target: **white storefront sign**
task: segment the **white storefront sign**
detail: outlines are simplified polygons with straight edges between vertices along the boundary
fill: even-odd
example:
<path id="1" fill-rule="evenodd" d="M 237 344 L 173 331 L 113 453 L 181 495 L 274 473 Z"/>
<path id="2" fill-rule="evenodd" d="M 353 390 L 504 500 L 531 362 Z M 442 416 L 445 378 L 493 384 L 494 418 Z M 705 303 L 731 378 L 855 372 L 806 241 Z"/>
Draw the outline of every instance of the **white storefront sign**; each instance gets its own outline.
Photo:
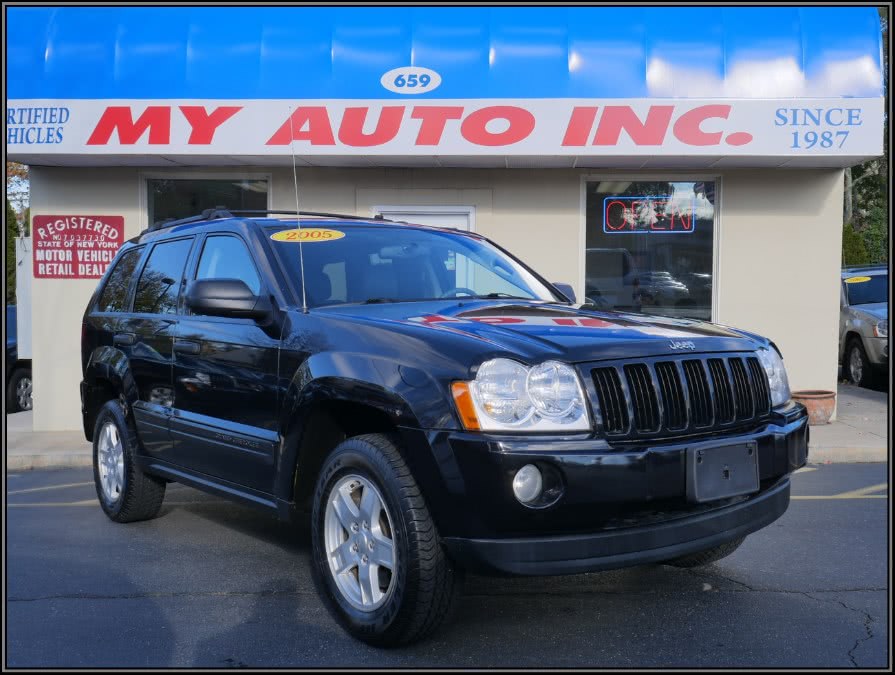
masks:
<path id="1" fill-rule="evenodd" d="M 633 155 L 802 157 L 875 156 L 882 154 L 884 101 L 881 97 L 795 100 L 583 99 L 374 101 L 364 100 L 9 100 L 7 115 L 7 151 L 13 155 L 288 155 L 294 150 L 299 155 L 391 155 L 414 156 L 500 155 L 607 156 Z"/>

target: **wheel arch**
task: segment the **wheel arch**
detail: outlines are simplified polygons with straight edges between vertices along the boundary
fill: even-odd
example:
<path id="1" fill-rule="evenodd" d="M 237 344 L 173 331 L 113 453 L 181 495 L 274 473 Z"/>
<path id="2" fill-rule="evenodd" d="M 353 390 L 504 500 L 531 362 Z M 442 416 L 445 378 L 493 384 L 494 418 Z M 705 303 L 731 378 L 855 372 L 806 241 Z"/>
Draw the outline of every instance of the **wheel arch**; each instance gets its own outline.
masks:
<path id="1" fill-rule="evenodd" d="M 279 459 L 276 491 L 279 497 L 294 504 L 301 511 L 309 511 L 316 480 L 323 463 L 335 447 L 348 438 L 371 433 L 397 433 L 399 429 L 398 420 L 386 410 L 361 400 L 344 398 L 329 398 L 324 395 L 318 395 L 306 402 L 295 416 L 283 437 L 283 444 Z"/>
<path id="2" fill-rule="evenodd" d="M 131 415 L 130 407 L 138 398 L 136 385 L 130 370 L 127 358 L 121 351 L 110 347 L 100 347 L 92 354 L 84 373 L 82 403 L 83 426 L 86 440 L 92 441 L 97 412 L 105 402 L 119 397 L 125 408 L 125 416 Z"/>
<path id="3" fill-rule="evenodd" d="M 319 352 L 301 363 L 289 384 L 281 411 L 280 430 L 281 446 L 278 454 L 274 490 L 277 498 L 300 505 L 312 491 L 317 472 L 330 451 L 344 439 L 366 433 L 399 433 L 406 437 L 414 430 L 451 425 L 453 419 L 438 396 L 438 388 L 431 376 L 392 360 L 360 353 L 344 353 Z M 409 452 L 405 458 L 412 469 L 423 461 L 427 472 L 432 452 Z M 421 420 L 413 407 L 414 400 L 425 413 Z M 403 445 L 416 447 L 419 443 L 415 440 Z"/>

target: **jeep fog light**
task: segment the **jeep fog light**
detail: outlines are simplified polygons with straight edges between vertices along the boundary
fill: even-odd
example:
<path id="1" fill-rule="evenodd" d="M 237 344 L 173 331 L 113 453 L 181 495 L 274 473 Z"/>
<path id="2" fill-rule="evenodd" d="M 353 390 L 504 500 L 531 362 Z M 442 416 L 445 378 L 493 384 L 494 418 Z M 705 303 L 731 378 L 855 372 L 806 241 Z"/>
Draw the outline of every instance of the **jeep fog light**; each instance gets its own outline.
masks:
<path id="1" fill-rule="evenodd" d="M 528 504 L 534 501 L 541 495 L 543 484 L 542 475 L 538 468 L 531 463 L 522 467 L 515 475 L 513 482 L 513 490 L 514 494 L 519 501 L 524 504 Z"/>

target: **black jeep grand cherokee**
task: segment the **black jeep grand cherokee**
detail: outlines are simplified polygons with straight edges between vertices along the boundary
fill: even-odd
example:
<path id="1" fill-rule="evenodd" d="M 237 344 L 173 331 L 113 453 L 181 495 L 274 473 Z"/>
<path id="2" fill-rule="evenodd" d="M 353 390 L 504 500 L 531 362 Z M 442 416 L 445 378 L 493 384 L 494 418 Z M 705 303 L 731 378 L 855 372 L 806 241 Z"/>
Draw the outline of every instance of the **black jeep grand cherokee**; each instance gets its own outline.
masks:
<path id="1" fill-rule="evenodd" d="M 783 362 L 774 345 L 754 334 L 700 322 L 594 311 L 579 305 L 497 245 L 473 233 L 319 213 L 288 221 L 217 211 L 159 226 L 126 243 L 96 290 L 83 319 L 81 396 L 85 434 L 94 445 L 94 474 L 100 505 L 117 523 L 152 518 L 160 510 L 167 481 L 177 481 L 252 505 L 285 519 L 310 511 L 314 576 L 322 597 L 346 630 L 366 642 L 390 646 L 418 640 L 441 624 L 457 594 L 462 569 L 528 575 L 575 573 L 653 562 L 690 566 L 718 560 L 786 511 L 790 492 L 789 474 L 806 462 L 808 431 L 805 408 L 791 401 Z"/>

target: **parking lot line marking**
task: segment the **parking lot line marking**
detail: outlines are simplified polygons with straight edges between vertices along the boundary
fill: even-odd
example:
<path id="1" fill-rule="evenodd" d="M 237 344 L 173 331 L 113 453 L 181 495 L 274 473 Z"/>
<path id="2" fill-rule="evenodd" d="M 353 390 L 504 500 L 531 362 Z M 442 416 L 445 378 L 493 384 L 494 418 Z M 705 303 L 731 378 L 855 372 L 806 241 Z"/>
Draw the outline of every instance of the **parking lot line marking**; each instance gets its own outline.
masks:
<path id="1" fill-rule="evenodd" d="M 34 492 L 68 488 L 71 487 L 76 487 L 94 485 L 93 480 L 88 482 L 84 482 L 67 484 L 57 485 L 43 486 L 25 489 L 10 491 L 6 494 L 10 495 L 30 493 Z"/>
<path id="2" fill-rule="evenodd" d="M 72 502 L 53 502 L 11 503 L 7 503 L 7 507 L 47 507 L 56 506 L 60 507 L 69 506 L 81 506 L 96 505 L 99 503 L 95 497 L 91 499 Z"/>
<path id="3" fill-rule="evenodd" d="M 889 494 L 871 494 L 884 490 L 888 491 L 888 483 L 881 483 L 845 492 L 829 495 L 804 495 L 792 496 L 791 499 L 795 500 L 799 499 L 806 500 L 820 500 L 839 499 L 843 500 L 856 499 L 887 499 Z"/>
<path id="4" fill-rule="evenodd" d="M 882 483 L 838 494 L 837 496 L 843 497 L 862 496 L 867 496 L 879 491 L 888 489 L 888 483 Z"/>
<path id="5" fill-rule="evenodd" d="M 74 507 L 95 506 L 99 504 L 96 498 L 86 500 L 71 502 L 37 502 L 7 503 L 6 507 Z M 215 501 L 198 501 L 164 502 L 163 506 L 173 506 L 180 507 L 185 506 L 208 505 L 219 505 L 229 503 L 223 500 Z"/>
<path id="6" fill-rule="evenodd" d="M 803 467 L 793 472 L 794 474 L 798 474 L 800 473 L 816 471 L 817 469 L 818 468 L 810 467 Z"/>
<path id="7" fill-rule="evenodd" d="M 867 499 L 888 499 L 888 495 L 846 495 L 807 495 L 791 496 L 791 500 L 844 500 Z"/>

